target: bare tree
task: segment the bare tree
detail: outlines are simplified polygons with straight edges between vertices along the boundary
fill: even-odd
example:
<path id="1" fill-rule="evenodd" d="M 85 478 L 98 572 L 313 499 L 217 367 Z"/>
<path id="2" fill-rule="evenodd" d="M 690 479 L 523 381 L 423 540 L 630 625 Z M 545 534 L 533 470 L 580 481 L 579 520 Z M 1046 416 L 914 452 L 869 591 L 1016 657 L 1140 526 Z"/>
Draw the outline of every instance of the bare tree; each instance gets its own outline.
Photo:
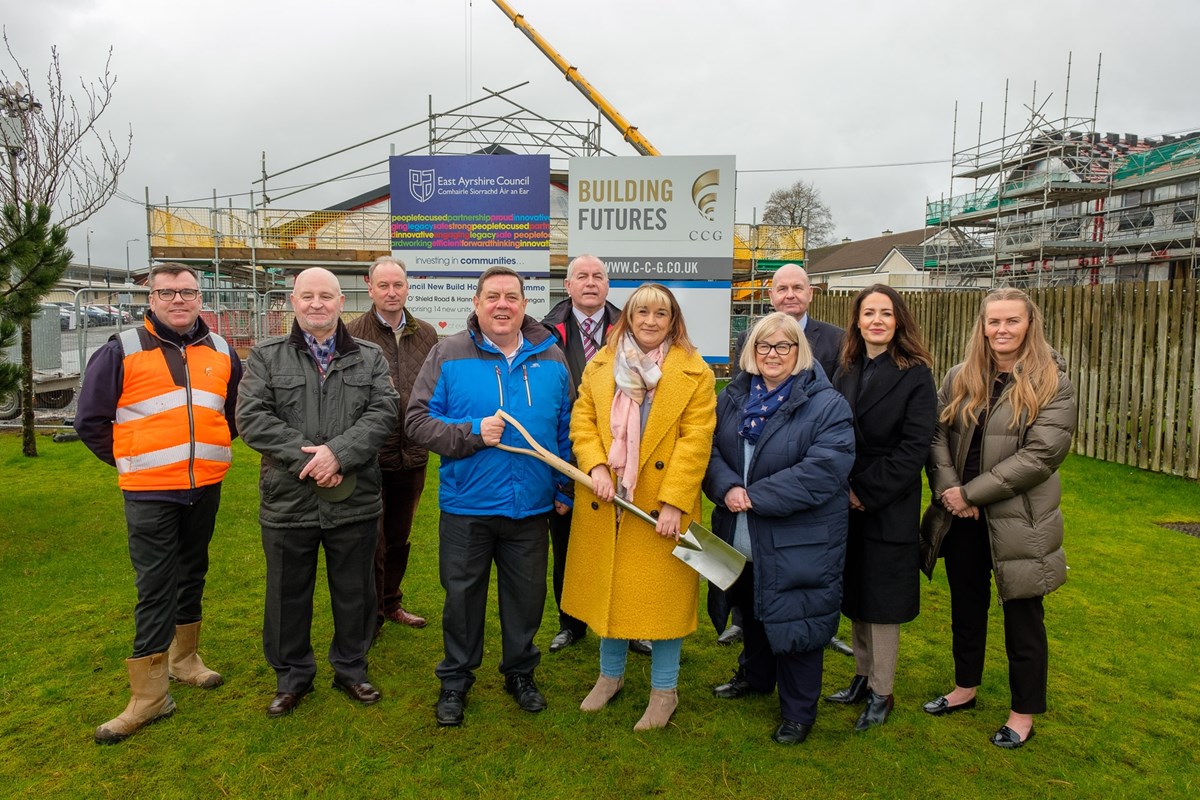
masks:
<path id="1" fill-rule="evenodd" d="M 23 214 L 26 221 L 40 209 L 50 209 L 58 219 L 57 228 L 64 232 L 84 222 L 105 206 L 115 193 L 131 151 L 132 132 L 120 144 L 109 131 L 101 131 L 98 122 L 111 105 L 116 78 L 110 70 L 112 53 L 110 48 L 101 77 L 90 83 L 81 78 L 79 99 L 64 88 L 59 52 L 52 46 L 43 90 L 34 90 L 31 72 L 17 59 L 5 28 L 3 38 L 12 68 L 0 71 L 0 142 L 8 161 L 0 171 L 0 203 L 11 208 L 19 221 Z M 23 421 L 26 456 L 36 456 L 33 411 L 32 317 L 36 304 L 9 304 L 9 319 L 20 327 L 22 335 L 22 396 L 26 400 Z M 27 265 L 33 271 L 58 269 L 49 286 L 61 275 L 65 265 L 60 258 L 46 258 Z M 10 286 L 18 280 L 15 273 L 0 275 L 0 286 Z M 23 279 L 29 285 L 46 284 L 47 273 L 34 280 Z M 0 249 L 13 243 L 0 240 Z M 13 308 L 30 310 L 28 315 Z M 11 237 L 13 226 L 5 227 Z"/>
<path id="2" fill-rule="evenodd" d="M 799 180 L 790 186 L 774 190 L 766 202 L 762 219 L 763 223 L 805 228 L 807 247 L 812 248 L 832 243 L 835 239 L 835 227 L 831 211 L 821 198 L 819 190 L 811 183 Z"/>

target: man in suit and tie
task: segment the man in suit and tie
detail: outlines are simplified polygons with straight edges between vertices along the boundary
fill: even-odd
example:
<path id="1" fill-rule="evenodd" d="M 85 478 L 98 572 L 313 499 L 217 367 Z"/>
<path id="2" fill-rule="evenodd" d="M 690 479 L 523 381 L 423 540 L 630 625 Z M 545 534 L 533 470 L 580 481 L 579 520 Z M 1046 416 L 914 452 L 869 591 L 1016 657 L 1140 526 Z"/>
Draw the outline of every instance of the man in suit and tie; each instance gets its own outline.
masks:
<path id="1" fill-rule="evenodd" d="M 564 352 L 573 383 L 578 388 L 587 363 L 605 343 L 609 330 L 620 316 L 621 310 L 608 301 L 609 283 L 605 265 L 598 257 L 584 254 L 576 257 L 569 263 L 564 285 L 568 297 L 553 308 L 542 321 L 554 334 Z M 553 556 L 553 586 L 555 600 L 560 609 L 560 630 L 551 641 L 550 652 L 558 652 L 584 637 L 587 629 L 586 624 L 561 611 L 562 586 L 572 517 L 569 512 L 550 516 L 550 532 Z M 650 651 L 636 640 L 630 642 L 630 650 L 641 653 Z"/>
<path id="2" fill-rule="evenodd" d="M 839 327 L 810 317 L 807 312 L 813 296 L 813 291 L 807 272 L 800 266 L 788 263 L 781 266 L 774 274 L 770 290 L 770 300 L 773 310 L 789 314 L 799 322 L 815 359 L 826 373 L 826 377 L 831 379 L 835 371 L 844 333 Z M 723 593 L 710 587 L 708 606 L 709 613 L 720 634 L 719 643 L 730 644 L 740 638 L 740 626 L 735 614 L 734 624 L 725 629 L 724 621 L 729 617 Z M 749 329 L 738 336 L 731 368 L 731 377 L 737 377 L 741 354 Z M 835 636 L 828 646 L 846 655 L 852 655 L 852 649 Z"/>
<path id="3" fill-rule="evenodd" d="M 774 274 L 770 290 L 770 300 L 773 310 L 789 314 L 799 322 L 816 361 L 820 363 L 828 378 L 832 379 L 841 347 L 844 331 L 837 326 L 811 318 L 807 312 L 813 296 L 813 291 L 807 272 L 797 264 L 783 264 Z M 732 378 L 740 371 L 737 366 L 748 332 L 742 332 L 737 340 L 732 365 Z"/>

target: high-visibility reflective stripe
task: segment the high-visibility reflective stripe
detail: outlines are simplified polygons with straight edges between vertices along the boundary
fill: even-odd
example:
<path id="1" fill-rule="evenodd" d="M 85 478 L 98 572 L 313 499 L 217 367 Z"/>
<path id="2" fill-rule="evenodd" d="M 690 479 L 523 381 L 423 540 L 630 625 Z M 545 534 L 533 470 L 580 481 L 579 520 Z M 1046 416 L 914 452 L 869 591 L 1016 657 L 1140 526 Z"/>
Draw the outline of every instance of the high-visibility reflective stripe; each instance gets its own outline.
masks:
<path id="1" fill-rule="evenodd" d="M 173 409 L 184 407 L 187 401 L 186 389 L 180 388 L 167 393 L 132 404 L 117 409 L 116 420 L 118 424 L 126 423 L 141 419 Z M 217 394 L 200 390 L 193 390 L 193 405 L 223 413 L 225 406 L 225 398 Z"/>
<path id="2" fill-rule="evenodd" d="M 202 460 L 226 463 L 231 463 L 231 448 L 227 447 L 202 443 L 197 443 L 195 448 L 196 458 Z"/>
<path id="3" fill-rule="evenodd" d="M 226 340 L 218 334 L 214 333 L 210 333 L 210 338 L 214 345 L 216 350 L 227 357 L 230 357 L 230 348 Z"/>
<path id="4" fill-rule="evenodd" d="M 128 457 L 115 459 L 119 475 L 188 461 L 191 456 L 192 445 L 188 443 Z M 226 463 L 231 463 L 231 448 L 222 446 L 197 443 L 195 447 L 196 457 L 205 460 Z"/>
<path id="5" fill-rule="evenodd" d="M 129 356 L 141 352 L 143 349 L 137 328 L 132 328 L 121 332 L 119 335 L 119 340 L 123 352 L 125 356 Z"/>
<path id="6" fill-rule="evenodd" d="M 116 423 L 121 424 L 144 418 L 170 410 L 185 406 L 187 401 L 187 393 L 185 389 L 179 388 L 167 393 L 116 409 Z"/>

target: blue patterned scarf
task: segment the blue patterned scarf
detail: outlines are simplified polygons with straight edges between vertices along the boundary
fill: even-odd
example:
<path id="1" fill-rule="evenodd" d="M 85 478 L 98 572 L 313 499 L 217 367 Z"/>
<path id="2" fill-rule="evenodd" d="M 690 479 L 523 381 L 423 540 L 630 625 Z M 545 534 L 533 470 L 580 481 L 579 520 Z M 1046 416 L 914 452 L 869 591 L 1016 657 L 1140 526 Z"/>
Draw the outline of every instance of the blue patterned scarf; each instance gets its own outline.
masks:
<path id="1" fill-rule="evenodd" d="M 755 445 L 766 426 L 767 421 L 789 398 L 795 376 L 791 376 L 773 390 L 768 390 L 762 376 L 752 376 L 750 390 L 742 415 L 742 423 L 738 435 Z"/>

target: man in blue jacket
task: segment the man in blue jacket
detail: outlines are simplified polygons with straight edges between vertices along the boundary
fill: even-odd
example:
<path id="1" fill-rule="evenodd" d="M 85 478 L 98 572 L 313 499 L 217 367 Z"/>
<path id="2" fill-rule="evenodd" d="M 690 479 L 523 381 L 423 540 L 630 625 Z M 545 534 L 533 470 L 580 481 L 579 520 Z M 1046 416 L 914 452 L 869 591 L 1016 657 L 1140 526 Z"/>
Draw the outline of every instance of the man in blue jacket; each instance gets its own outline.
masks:
<path id="1" fill-rule="evenodd" d="M 508 430 L 496 411 L 502 409 L 520 422 L 536 441 L 569 460 L 569 419 L 574 390 L 564 356 L 549 331 L 527 314 L 522 277 L 507 267 L 492 267 L 480 276 L 466 330 L 447 338 L 433 347 L 412 389 L 406 426 L 413 441 L 441 455 L 439 498 L 439 573 L 446 596 L 443 618 L 444 658 L 435 670 L 442 684 L 436 712 L 439 726 L 461 725 L 467 696 L 482 658 L 487 594 L 492 562 L 496 563 L 502 637 L 501 673 L 505 676 L 505 689 L 524 711 L 539 712 L 547 705 L 532 676 L 541 656 L 533 641 L 541 622 L 546 597 L 547 514 L 568 512 L 570 501 L 563 492 L 567 480 L 536 459 L 497 449 L 498 443 L 527 446 L 518 431 Z"/>

